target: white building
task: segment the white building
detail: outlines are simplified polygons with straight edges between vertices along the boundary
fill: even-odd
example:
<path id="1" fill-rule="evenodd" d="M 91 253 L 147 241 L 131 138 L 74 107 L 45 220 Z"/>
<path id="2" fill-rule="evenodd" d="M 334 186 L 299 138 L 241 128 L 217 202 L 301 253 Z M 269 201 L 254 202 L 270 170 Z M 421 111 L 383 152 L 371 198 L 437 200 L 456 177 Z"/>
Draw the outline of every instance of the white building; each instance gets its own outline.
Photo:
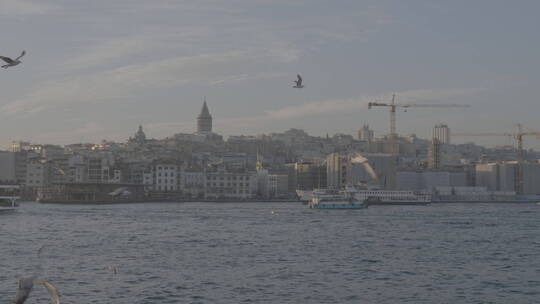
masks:
<path id="1" fill-rule="evenodd" d="M 488 191 L 516 191 L 517 162 L 503 162 L 501 163 L 488 163 L 476 164 L 475 169 L 475 182 L 476 186 L 481 186 L 486 187 Z M 528 184 L 529 178 L 524 178 L 525 183 L 524 186 Z M 524 170 L 524 177 L 526 175 Z M 530 193 L 525 191 L 524 191 L 524 193 Z"/>
<path id="2" fill-rule="evenodd" d="M 154 191 L 165 192 L 175 192 L 179 191 L 179 170 L 178 166 L 174 164 L 164 163 L 156 163 L 146 170 L 143 174 L 143 184 L 145 184 L 145 189 Z"/>
<path id="3" fill-rule="evenodd" d="M 181 170 L 179 174 L 179 188 L 185 195 L 193 198 L 197 198 L 204 197 L 205 190 L 206 186 L 206 176 L 204 172 L 198 171 L 189 171 Z"/>
<path id="4" fill-rule="evenodd" d="M 397 173 L 397 190 L 404 190 L 431 191 L 437 188 L 446 187 L 467 187 L 467 173 L 465 172 L 432 171 L 419 172 L 411 171 L 401 171 Z"/>
<path id="5" fill-rule="evenodd" d="M 257 193 L 257 172 L 230 172 L 221 168 L 215 172 L 206 172 L 206 189 L 205 198 L 226 198 L 247 199 L 255 197 Z"/>
<path id="6" fill-rule="evenodd" d="M 48 185 L 50 181 L 50 165 L 46 163 L 36 162 L 31 163 L 27 164 L 26 186 L 32 188 L 43 187 Z"/>

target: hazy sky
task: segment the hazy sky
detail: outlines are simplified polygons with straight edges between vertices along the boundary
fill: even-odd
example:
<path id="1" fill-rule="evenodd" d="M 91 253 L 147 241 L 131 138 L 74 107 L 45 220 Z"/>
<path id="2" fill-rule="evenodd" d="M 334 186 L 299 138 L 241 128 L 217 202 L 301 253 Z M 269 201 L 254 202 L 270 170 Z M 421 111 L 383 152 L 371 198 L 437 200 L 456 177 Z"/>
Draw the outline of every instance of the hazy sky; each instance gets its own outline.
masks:
<path id="1" fill-rule="evenodd" d="M 519 121 L 528 130 L 539 130 L 540 38 L 540 1 L 456 0 L 451 1 L 321 0 L 152 0 L 0 0 L 1 55 L 16 57 L 24 48 L 27 52 L 21 65 L 0 71 L 1 90 L 0 107 L 0 147 L 7 147 L 12 140 L 60 144 L 106 140 L 125 141 L 142 124 L 148 137 L 161 138 L 182 132 L 189 133 L 195 131 L 195 121 L 205 95 L 214 121 L 214 131 L 223 135 L 281 132 L 291 128 L 301 128 L 314 135 L 341 133 L 354 134 L 366 122 L 380 135 L 387 134 L 389 122 L 387 108 L 367 109 L 367 102 L 376 99 L 389 99 L 394 92 L 399 103 L 464 103 L 472 105 L 470 109 L 411 109 L 397 114 L 398 133 L 429 137 L 434 124 L 446 122 L 454 132 L 510 132 Z M 508 144 L 508 138 L 453 138 L 454 142 L 473 141 L 483 144 Z M 300 90 L 291 88 L 297 73 L 302 73 L 306 87 Z M 526 140 L 526 147 L 540 147 L 539 141 L 533 137 Z"/>

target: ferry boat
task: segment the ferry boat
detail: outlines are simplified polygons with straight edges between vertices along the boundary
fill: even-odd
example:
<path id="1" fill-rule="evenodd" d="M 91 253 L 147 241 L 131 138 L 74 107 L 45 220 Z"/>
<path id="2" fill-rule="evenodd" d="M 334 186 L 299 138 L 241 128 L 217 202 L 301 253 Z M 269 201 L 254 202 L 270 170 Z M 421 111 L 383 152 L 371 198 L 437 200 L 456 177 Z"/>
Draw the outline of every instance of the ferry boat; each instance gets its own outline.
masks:
<path id="1" fill-rule="evenodd" d="M 432 199 L 431 194 L 427 193 L 405 190 L 355 190 L 354 193 L 355 198 L 362 201 L 369 200 L 369 205 L 426 205 L 431 203 Z"/>
<path id="2" fill-rule="evenodd" d="M 309 207 L 313 209 L 363 209 L 368 207 L 368 204 L 364 201 L 360 201 L 356 199 L 353 193 L 344 191 L 336 192 L 323 192 L 319 191 L 319 192 L 313 194 L 311 201 L 308 204 Z"/>
<path id="3" fill-rule="evenodd" d="M 345 189 L 346 192 L 354 193 L 354 197 L 359 201 L 369 201 L 369 205 L 426 205 L 432 203 L 432 197 L 430 193 L 405 190 L 382 190 L 374 188 L 370 189 L 361 189 L 351 186 L 347 186 Z M 296 191 L 300 201 L 305 202 L 311 202 L 314 197 L 320 194 L 324 194 L 327 190 L 321 189 L 316 189 L 312 191 L 297 190 Z"/>
<path id="4" fill-rule="evenodd" d="M 10 211 L 15 210 L 19 205 L 17 201 L 21 198 L 18 195 L 20 187 L 17 185 L 0 185 L 0 212 L 5 211 Z"/>

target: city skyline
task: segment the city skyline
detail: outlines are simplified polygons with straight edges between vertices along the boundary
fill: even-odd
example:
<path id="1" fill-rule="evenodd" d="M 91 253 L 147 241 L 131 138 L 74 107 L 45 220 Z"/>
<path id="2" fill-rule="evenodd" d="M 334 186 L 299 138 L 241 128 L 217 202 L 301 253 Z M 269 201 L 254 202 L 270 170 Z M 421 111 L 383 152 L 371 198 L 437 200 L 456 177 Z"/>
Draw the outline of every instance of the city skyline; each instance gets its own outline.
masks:
<path id="1" fill-rule="evenodd" d="M 0 147 L 6 148 L 15 140 L 60 144 L 106 140 L 124 141 L 140 123 L 150 138 L 162 138 L 177 133 L 195 132 L 193 118 L 199 111 L 204 95 L 214 116 L 214 130 L 225 136 L 280 132 L 297 127 L 317 136 L 339 133 L 354 134 L 365 122 L 380 136 L 388 133 L 388 112 L 383 109 L 367 110 L 367 103 L 376 99 L 390 99 L 392 94 L 397 94 L 397 102 L 432 103 L 462 103 L 471 105 L 471 109 L 415 109 L 397 114 L 398 134 L 405 135 L 413 133 L 428 139 L 434 124 L 445 123 L 455 132 L 513 132 L 515 123 L 523 123 L 527 130 L 540 130 L 535 123 L 535 83 L 539 81 L 537 55 L 540 46 L 535 31 L 539 23 L 533 14 L 540 5 L 531 1 L 521 1 L 511 6 L 502 1 L 435 3 L 408 2 L 341 1 L 330 4 L 323 1 L 234 1 L 224 4 L 216 1 L 180 2 L 173 1 L 114 3 L 99 1 L 88 4 L 65 1 L 5 1 L 0 1 L 1 26 L 12 29 L 6 37 L 2 55 L 18 54 L 24 48 L 28 52 L 19 66 L 1 72 L 3 97 L 0 103 Z M 508 144 L 506 138 L 455 138 L 453 142 L 473 141 L 488 146 Z M 306 87 L 301 90 L 291 88 L 298 72 L 303 76 Z M 535 139 L 525 141 L 526 148 L 539 148 Z"/>

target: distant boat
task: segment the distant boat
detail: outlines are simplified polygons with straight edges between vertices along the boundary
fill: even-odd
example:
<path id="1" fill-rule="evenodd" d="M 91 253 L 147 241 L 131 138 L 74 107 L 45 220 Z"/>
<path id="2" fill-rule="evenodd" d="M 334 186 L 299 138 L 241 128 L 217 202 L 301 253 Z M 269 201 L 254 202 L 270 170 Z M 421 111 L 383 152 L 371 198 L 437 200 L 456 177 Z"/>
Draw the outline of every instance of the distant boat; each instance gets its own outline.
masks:
<path id="1" fill-rule="evenodd" d="M 313 193 L 312 199 L 308 204 L 310 208 L 315 209 L 364 209 L 368 207 L 368 204 L 364 201 L 360 201 L 356 199 L 353 193 L 345 191 L 333 192 L 335 191 L 328 191 L 324 193 L 322 192 Z"/>
<path id="2" fill-rule="evenodd" d="M 20 187 L 17 185 L 0 185 L 0 212 L 5 211 L 12 211 L 16 209 L 19 205 L 17 201 L 20 199 L 19 194 Z"/>

